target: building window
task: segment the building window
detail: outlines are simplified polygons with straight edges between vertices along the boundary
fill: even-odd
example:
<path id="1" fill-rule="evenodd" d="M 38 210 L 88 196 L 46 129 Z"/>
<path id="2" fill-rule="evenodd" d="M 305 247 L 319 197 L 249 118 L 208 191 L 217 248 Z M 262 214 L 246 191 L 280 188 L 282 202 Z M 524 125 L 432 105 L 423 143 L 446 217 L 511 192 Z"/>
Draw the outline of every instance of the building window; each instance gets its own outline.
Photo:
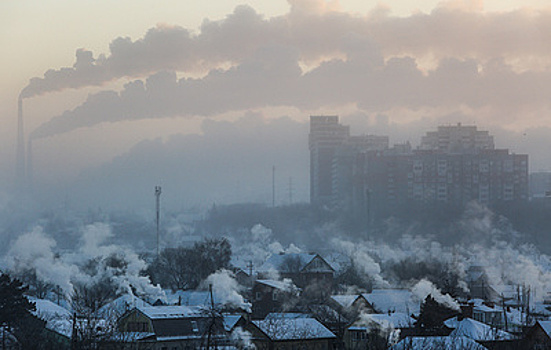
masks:
<path id="1" fill-rule="evenodd" d="M 194 333 L 198 333 L 199 332 L 198 325 L 196 321 L 191 321 L 191 323 L 192 329 Z"/>

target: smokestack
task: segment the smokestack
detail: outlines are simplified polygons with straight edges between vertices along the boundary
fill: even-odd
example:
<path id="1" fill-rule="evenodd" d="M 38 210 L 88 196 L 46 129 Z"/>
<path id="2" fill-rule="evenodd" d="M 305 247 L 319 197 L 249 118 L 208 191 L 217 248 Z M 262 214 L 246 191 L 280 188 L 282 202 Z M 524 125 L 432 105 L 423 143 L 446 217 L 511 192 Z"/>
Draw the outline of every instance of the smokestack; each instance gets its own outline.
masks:
<path id="1" fill-rule="evenodd" d="M 155 186 L 156 207 L 156 224 L 157 244 L 157 257 L 159 257 L 160 251 L 159 245 L 160 239 L 160 202 L 161 190 L 161 186 Z"/>
<path id="2" fill-rule="evenodd" d="M 18 101 L 18 115 L 17 134 L 16 157 L 16 177 L 15 181 L 18 189 L 23 189 L 25 184 L 25 145 L 24 135 L 23 120 L 23 100 L 20 94 Z"/>
<path id="3" fill-rule="evenodd" d="M 33 187 L 33 174 L 32 153 L 32 139 L 30 136 L 27 143 L 27 155 L 26 162 L 27 160 L 26 173 L 26 183 L 29 190 L 32 191 Z"/>

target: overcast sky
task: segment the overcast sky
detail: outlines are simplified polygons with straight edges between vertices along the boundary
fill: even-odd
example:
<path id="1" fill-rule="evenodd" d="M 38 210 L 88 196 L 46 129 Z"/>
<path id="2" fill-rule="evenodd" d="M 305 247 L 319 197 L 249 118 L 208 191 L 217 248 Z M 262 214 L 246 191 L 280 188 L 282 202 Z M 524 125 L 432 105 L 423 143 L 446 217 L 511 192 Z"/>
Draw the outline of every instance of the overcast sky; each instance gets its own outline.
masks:
<path id="1" fill-rule="evenodd" d="M 4 49 L 0 59 L 0 165 L 2 183 L 13 181 L 18 94 L 24 97 L 25 134 L 36 137 L 33 145 L 36 183 L 52 183 L 86 179 L 98 185 L 101 171 L 123 179 L 148 173 L 134 185 L 148 187 L 157 181 L 175 184 L 177 179 L 166 174 L 172 170 L 191 187 L 199 178 L 206 189 L 216 187 L 216 194 L 204 194 L 204 201 L 269 198 L 271 164 L 278 166 L 280 188 L 293 186 L 297 200 L 307 200 L 307 130 L 303 127 L 310 114 L 337 114 L 352 127 L 352 133 L 389 133 L 393 143 L 409 140 L 416 145 L 421 134 L 445 122 L 475 124 L 496 136 L 496 146 L 530 154 L 531 170 L 551 170 L 551 156 L 541 150 L 550 148 L 551 116 L 551 8 L 545 0 L 431 1 L 291 0 L 221 1 L 49 0 L 0 1 L 0 43 Z M 208 183 L 211 175 L 225 171 L 207 164 L 248 149 L 255 149 L 231 172 L 235 177 L 226 181 L 234 187 L 228 191 Z M 233 137 L 214 142 L 226 128 Z M 153 170 L 148 157 L 163 158 Z M 242 177 L 253 172 L 259 183 Z M 285 145 L 277 150 L 276 135 Z M 194 175 L 183 169 L 195 168 Z M 121 167 L 120 159 L 130 162 Z M 201 197 L 199 189 L 192 197 Z"/>

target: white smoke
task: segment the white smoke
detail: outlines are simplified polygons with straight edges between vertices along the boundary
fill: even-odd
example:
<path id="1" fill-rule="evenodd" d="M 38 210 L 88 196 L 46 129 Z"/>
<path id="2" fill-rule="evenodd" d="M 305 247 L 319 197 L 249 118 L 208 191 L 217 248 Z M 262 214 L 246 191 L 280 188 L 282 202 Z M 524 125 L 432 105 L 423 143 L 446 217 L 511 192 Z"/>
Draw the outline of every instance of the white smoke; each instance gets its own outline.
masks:
<path id="1" fill-rule="evenodd" d="M 254 270 L 263 264 L 271 255 L 284 253 L 288 254 L 295 253 L 302 253 L 301 249 L 292 243 L 286 248 L 279 242 L 275 240 L 272 230 L 260 224 L 255 224 L 248 233 L 238 235 L 234 235 L 231 239 L 231 243 L 233 248 L 233 263 L 242 268 L 251 263 Z M 273 271 L 274 279 L 279 279 L 277 276 L 277 271 Z M 242 261 L 239 259 L 245 259 L 248 261 Z"/>
<path id="2" fill-rule="evenodd" d="M 421 279 L 411 290 L 412 292 L 420 301 L 424 301 L 428 295 L 431 295 L 439 304 L 444 305 L 454 310 L 460 310 L 460 307 L 456 300 L 448 294 L 443 295 L 439 289 L 431 282 L 425 279 Z"/>
<path id="3" fill-rule="evenodd" d="M 368 244 L 356 243 L 349 241 L 345 241 L 341 239 L 333 239 L 331 243 L 337 250 L 350 257 L 357 271 L 364 276 L 372 280 L 376 288 L 387 288 L 391 285 L 381 276 L 381 267 L 373 258 Z"/>
<path id="4" fill-rule="evenodd" d="M 211 285 L 215 299 L 218 302 L 224 305 L 239 308 L 251 313 L 251 304 L 245 300 L 241 294 L 242 288 L 236 280 L 234 273 L 228 270 L 222 269 L 208 276 L 203 284 Z"/>
<path id="5" fill-rule="evenodd" d="M 68 264 L 53 252 L 57 242 L 43 232 L 43 227 L 37 226 L 31 231 L 22 235 L 13 243 L 4 259 L 4 264 L 8 270 L 13 272 L 17 275 L 25 274 L 29 270 L 36 272 L 36 276 L 39 281 L 50 283 L 59 286 L 67 296 L 71 294 L 73 290 L 72 280 L 79 274 L 78 266 Z"/>
<path id="6" fill-rule="evenodd" d="M 245 330 L 240 327 L 236 327 L 232 332 L 231 334 L 231 338 L 234 343 L 238 349 L 248 350 L 252 350 L 256 349 L 256 347 L 252 341 L 252 334 L 248 331 Z"/>
<path id="7" fill-rule="evenodd" d="M 103 280 L 108 280 L 116 286 L 117 292 L 122 294 L 131 293 L 133 288 L 141 295 L 146 295 L 155 299 L 164 296 L 160 286 L 153 286 L 149 278 L 142 275 L 147 265 L 131 248 L 105 243 L 112 235 L 111 227 L 103 222 L 83 227 L 81 244 L 74 253 L 65 253 L 55 252 L 56 242 L 40 227 L 36 227 L 30 232 L 22 235 L 14 242 L 4 260 L 6 268 L 16 275 L 23 274 L 28 270 L 35 271 L 37 279 L 42 282 L 52 284 L 61 288 L 67 298 L 72 296 L 74 284 L 90 286 Z M 95 269 L 86 268 L 91 262 L 95 262 Z"/>

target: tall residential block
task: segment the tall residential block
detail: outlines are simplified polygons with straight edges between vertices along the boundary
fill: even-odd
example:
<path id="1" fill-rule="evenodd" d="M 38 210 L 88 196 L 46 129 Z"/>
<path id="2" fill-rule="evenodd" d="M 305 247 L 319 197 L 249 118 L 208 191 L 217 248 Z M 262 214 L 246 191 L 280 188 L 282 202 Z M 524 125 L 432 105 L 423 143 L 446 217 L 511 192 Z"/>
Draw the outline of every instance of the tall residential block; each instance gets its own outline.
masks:
<path id="1" fill-rule="evenodd" d="M 349 126 L 344 126 L 339 123 L 338 116 L 310 116 L 310 123 L 309 145 L 310 155 L 310 200 L 312 204 L 323 205 L 329 205 L 334 194 L 333 190 L 332 171 L 334 157 L 338 148 L 350 135 Z"/>
<path id="2" fill-rule="evenodd" d="M 354 177 L 354 188 L 357 193 L 368 191 L 371 202 L 377 204 L 373 209 L 373 216 L 386 217 L 400 211 L 406 212 L 413 208 L 437 209 L 450 208 L 462 209 L 468 202 L 475 201 L 491 207 L 512 203 L 517 203 L 528 200 L 528 155 L 511 153 L 506 149 L 495 149 L 492 136 L 486 131 L 480 131 L 474 126 L 440 126 L 436 132 L 429 132 L 424 136 L 418 149 L 393 148 L 382 152 L 365 152 L 358 154 Z M 366 206 L 364 195 L 363 202 L 356 204 Z"/>
<path id="3" fill-rule="evenodd" d="M 517 203 L 528 200 L 528 155 L 511 153 L 506 149 L 495 149 L 493 137 L 488 131 L 478 130 L 476 126 L 451 125 L 438 127 L 436 131 L 428 131 L 415 150 L 409 143 L 395 145 L 390 149 L 388 137 L 370 135 L 350 136 L 349 126 L 340 125 L 337 116 L 325 117 L 313 116 L 310 120 L 310 157 L 311 203 L 375 218 L 384 218 L 402 212 L 410 212 L 412 208 L 423 210 L 454 208 L 461 210 L 465 205 L 473 200 L 490 207 Z"/>

